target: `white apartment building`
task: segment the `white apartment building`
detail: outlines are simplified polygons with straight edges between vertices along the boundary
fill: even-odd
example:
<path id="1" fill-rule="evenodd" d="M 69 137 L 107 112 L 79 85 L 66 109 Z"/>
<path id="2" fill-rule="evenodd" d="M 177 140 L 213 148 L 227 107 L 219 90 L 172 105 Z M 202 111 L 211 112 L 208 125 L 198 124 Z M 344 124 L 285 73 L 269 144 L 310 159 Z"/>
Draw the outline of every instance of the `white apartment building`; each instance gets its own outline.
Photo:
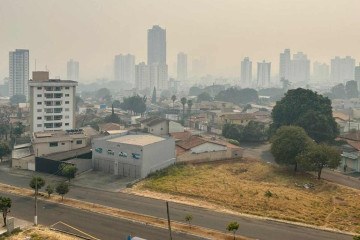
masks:
<path id="1" fill-rule="evenodd" d="M 79 81 L 79 62 L 72 59 L 70 59 L 67 63 L 67 80 Z"/>
<path id="2" fill-rule="evenodd" d="M 30 122 L 31 132 L 38 132 L 56 130 L 69 130 L 75 128 L 75 111 L 76 107 L 75 98 L 77 82 L 76 81 L 55 79 L 49 79 L 49 72 L 33 72 L 33 79 L 29 81 L 30 95 L 31 124 Z"/>
<path id="3" fill-rule="evenodd" d="M 283 79 L 290 80 L 291 68 L 291 60 L 290 49 L 285 49 L 283 53 L 280 53 L 280 59 L 279 70 L 279 74 L 280 80 Z"/>
<path id="4" fill-rule="evenodd" d="M 245 57 L 243 61 L 241 63 L 241 85 L 244 86 L 251 86 L 252 80 L 252 61 L 250 61 L 249 57 Z"/>
<path id="5" fill-rule="evenodd" d="M 125 55 L 121 54 L 120 55 L 116 55 L 114 61 L 114 80 L 117 81 L 124 83 L 128 83 L 133 84 L 135 83 L 135 56 L 130 54 Z"/>
<path id="6" fill-rule="evenodd" d="M 335 83 L 344 83 L 347 81 L 354 80 L 355 60 L 349 56 L 344 57 L 346 58 L 341 58 L 337 56 L 333 59 L 331 59 L 331 81 Z"/>
<path id="7" fill-rule="evenodd" d="M 187 55 L 185 53 L 181 52 L 177 54 L 177 80 L 183 83 L 187 81 L 187 62 Z"/>
<path id="8" fill-rule="evenodd" d="M 257 83 L 259 87 L 262 87 L 269 86 L 270 82 L 271 74 L 271 62 L 265 62 L 265 60 L 262 62 L 258 62 L 257 65 Z"/>
<path id="9" fill-rule="evenodd" d="M 28 98 L 28 92 L 29 70 L 29 50 L 21 49 L 17 49 L 14 51 L 9 52 L 9 96 L 11 97 L 15 95 L 25 95 L 27 100 Z"/>

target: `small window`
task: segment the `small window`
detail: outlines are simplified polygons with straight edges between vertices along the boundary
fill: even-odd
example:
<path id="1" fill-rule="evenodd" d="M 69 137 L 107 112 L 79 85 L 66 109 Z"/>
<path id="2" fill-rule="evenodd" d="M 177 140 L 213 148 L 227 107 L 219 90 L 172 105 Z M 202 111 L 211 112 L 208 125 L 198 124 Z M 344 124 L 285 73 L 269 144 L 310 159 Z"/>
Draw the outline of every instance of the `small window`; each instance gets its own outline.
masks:
<path id="1" fill-rule="evenodd" d="M 95 151 L 99 153 L 102 153 L 103 149 L 101 148 L 96 148 Z"/>
<path id="2" fill-rule="evenodd" d="M 76 140 L 76 144 L 82 144 L 82 140 Z"/>
<path id="3" fill-rule="evenodd" d="M 69 104 L 69 101 L 65 101 L 65 104 Z"/>
<path id="4" fill-rule="evenodd" d="M 41 102 L 37 102 L 37 105 L 41 105 L 43 103 Z"/>
<path id="5" fill-rule="evenodd" d="M 163 128 L 160 129 L 163 130 Z"/>
<path id="6" fill-rule="evenodd" d="M 42 90 L 42 87 L 37 87 L 38 90 Z"/>
<path id="7" fill-rule="evenodd" d="M 50 142 L 49 145 L 51 147 L 57 147 L 58 146 L 58 142 Z"/>
<path id="8" fill-rule="evenodd" d="M 134 153 L 132 153 L 132 158 L 135 159 L 140 159 L 140 154 Z"/>
<path id="9" fill-rule="evenodd" d="M 69 97 L 71 95 L 69 94 L 65 94 L 65 97 Z"/>
<path id="10" fill-rule="evenodd" d="M 69 123 L 65 123 L 65 126 L 69 126 Z"/>
<path id="11" fill-rule="evenodd" d="M 65 145 L 64 141 L 63 143 L 62 141 L 61 145 Z"/>
<path id="12" fill-rule="evenodd" d="M 42 97 L 42 94 L 37 94 L 37 97 Z"/>
<path id="13" fill-rule="evenodd" d="M 38 126 L 39 128 L 42 127 L 42 124 L 37 124 L 37 128 Z"/>
<path id="14" fill-rule="evenodd" d="M 37 120 L 41 120 L 43 118 L 41 117 L 37 117 Z"/>
<path id="15" fill-rule="evenodd" d="M 125 152 L 121 152 L 120 151 L 119 156 L 122 157 L 126 158 L 127 157 L 127 153 Z"/>
<path id="16" fill-rule="evenodd" d="M 65 119 L 69 119 L 69 115 L 65 115 Z"/>
<path id="17" fill-rule="evenodd" d="M 110 155 L 114 155 L 114 151 L 110 150 L 109 150 L 106 152 Z"/>
<path id="18" fill-rule="evenodd" d="M 69 88 L 70 87 L 66 87 L 64 88 L 68 90 Z"/>
<path id="19" fill-rule="evenodd" d="M 37 112 L 42 112 L 42 109 L 37 109 Z"/>
<path id="20" fill-rule="evenodd" d="M 68 110 L 69 112 L 69 108 L 65 108 L 66 113 Z"/>

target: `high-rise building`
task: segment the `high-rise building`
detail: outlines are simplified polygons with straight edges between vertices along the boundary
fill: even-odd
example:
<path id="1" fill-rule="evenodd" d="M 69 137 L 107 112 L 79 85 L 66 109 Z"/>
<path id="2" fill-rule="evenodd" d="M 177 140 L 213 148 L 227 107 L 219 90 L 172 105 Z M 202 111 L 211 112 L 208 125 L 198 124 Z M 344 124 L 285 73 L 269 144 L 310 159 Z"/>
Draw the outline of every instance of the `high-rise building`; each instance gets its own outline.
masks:
<path id="1" fill-rule="evenodd" d="M 177 80 L 183 83 L 187 81 L 187 73 L 188 75 L 187 68 L 187 55 L 185 53 L 181 52 L 177 54 Z"/>
<path id="2" fill-rule="evenodd" d="M 141 91 L 144 90 L 148 89 L 150 92 L 150 67 L 143 62 L 142 62 L 135 66 L 135 79 L 136 89 Z"/>
<path id="3" fill-rule="evenodd" d="M 14 51 L 9 52 L 9 96 L 11 97 L 15 95 L 25 95 L 27 99 L 29 94 L 28 90 L 29 74 L 29 50 L 21 49 L 17 49 Z"/>
<path id="4" fill-rule="evenodd" d="M 354 80 L 356 81 L 360 91 L 360 64 L 359 62 L 359 66 L 356 66 L 354 72 Z"/>
<path id="5" fill-rule="evenodd" d="M 157 25 L 154 25 L 151 30 L 150 28 L 148 31 L 148 56 L 147 63 L 148 65 L 157 64 L 162 65 L 166 65 L 166 30 Z"/>
<path id="6" fill-rule="evenodd" d="M 130 54 L 125 55 L 121 54 L 120 55 L 116 55 L 114 61 L 114 80 L 117 81 L 129 83 L 134 84 L 135 82 L 135 56 Z"/>
<path id="7" fill-rule="evenodd" d="M 307 55 L 303 54 L 302 52 L 298 52 L 298 53 L 293 55 L 293 59 L 291 61 L 291 69 L 290 80 L 293 82 L 308 82 L 310 79 L 310 60 L 308 60 Z"/>
<path id="8" fill-rule="evenodd" d="M 314 62 L 313 67 L 313 73 L 312 80 L 316 82 L 322 82 L 329 81 L 330 75 L 329 65 L 325 63 Z"/>
<path id="9" fill-rule="evenodd" d="M 30 93 L 30 113 L 31 117 L 30 128 L 31 132 L 37 132 L 49 130 L 67 130 L 75 128 L 75 116 L 76 104 L 75 99 L 77 82 L 71 80 L 49 79 L 49 72 L 39 72 L 33 72 L 32 80 L 29 81 Z"/>
<path id="10" fill-rule="evenodd" d="M 248 86 L 250 86 L 252 81 L 252 61 L 250 61 L 249 57 L 245 57 L 243 61 L 241 63 L 241 85 Z"/>
<path id="11" fill-rule="evenodd" d="M 67 80 L 79 81 L 79 62 L 72 59 L 70 59 L 67 63 Z"/>
<path id="12" fill-rule="evenodd" d="M 262 87 L 267 86 L 270 84 L 271 72 L 271 62 L 265 62 L 265 60 L 262 62 L 258 62 L 257 65 L 257 82 L 258 86 Z"/>
<path id="13" fill-rule="evenodd" d="M 354 80 L 355 60 L 349 56 L 344 57 L 346 58 L 341 58 L 337 56 L 335 58 L 331 60 L 331 81 L 335 83 L 345 83 L 345 82 L 350 80 Z"/>
<path id="14" fill-rule="evenodd" d="M 280 59 L 279 70 L 279 74 L 280 80 L 283 79 L 290 80 L 291 68 L 291 60 L 290 49 L 285 49 L 283 53 L 280 53 Z"/>

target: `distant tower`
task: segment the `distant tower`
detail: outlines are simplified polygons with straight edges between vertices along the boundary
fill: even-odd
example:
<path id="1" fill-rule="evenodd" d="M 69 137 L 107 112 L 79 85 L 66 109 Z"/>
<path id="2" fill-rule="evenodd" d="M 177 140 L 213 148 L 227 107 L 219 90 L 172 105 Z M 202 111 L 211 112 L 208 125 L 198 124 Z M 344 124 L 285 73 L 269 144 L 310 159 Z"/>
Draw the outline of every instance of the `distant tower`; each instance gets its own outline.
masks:
<path id="1" fill-rule="evenodd" d="M 291 71 L 290 80 L 293 82 L 308 82 L 310 79 L 310 60 L 308 60 L 307 55 L 303 54 L 302 52 L 298 52 L 298 53 L 293 55 L 293 59 L 291 61 Z"/>
<path id="2" fill-rule="evenodd" d="M 140 90 L 145 90 L 147 89 L 150 93 L 150 67 L 143 62 L 135 66 L 135 81 L 136 89 L 142 91 Z"/>
<path id="3" fill-rule="evenodd" d="M 187 81 L 187 55 L 185 53 L 181 52 L 177 54 L 177 80 L 183 83 Z"/>
<path id="4" fill-rule="evenodd" d="M 279 70 L 279 74 L 280 80 L 283 79 L 290 80 L 291 64 L 291 60 L 290 49 L 285 49 L 283 53 L 280 53 L 280 59 Z"/>
<path id="5" fill-rule="evenodd" d="M 251 86 L 252 78 L 252 61 L 250 61 L 249 57 L 245 57 L 243 61 L 241 63 L 241 84 L 247 86 Z"/>
<path id="6" fill-rule="evenodd" d="M 335 58 L 331 60 L 331 81 L 335 83 L 345 83 L 345 82 L 350 80 L 354 80 L 355 63 L 355 59 L 354 59 L 349 56 L 344 57 L 346 58 L 341 58 L 337 56 Z"/>
<path id="7" fill-rule="evenodd" d="M 25 95 L 27 100 L 28 99 L 29 93 L 28 87 L 29 77 L 29 50 L 21 49 L 17 49 L 14 51 L 9 52 L 9 96 L 11 97 L 15 95 Z"/>
<path id="8" fill-rule="evenodd" d="M 79 62 L 72 59 L 70 59 L 67 63 L 67 79 L 69 80 L 78 81 L 79 79 Z"/>
<path id="9" fill-rule="evenodd" d="M 130 54 L 125 55 L 119 54 L 121 55 L 116 55 L 114 61 L 114 80 L 117 81 L 129 83 L 134 84 L 135 82 L 135 56 Z"/>
<path id="10" fill-rule="evenodd" d="M 257 65 L 257 82 L 258 86 L 263 87 L 264 87 L 270 84 L 271 68 L 271 62 L 265 62 L 265 60 L 262 62 L 258 62 Z"/>
<path id="11" fill-rule="evenodd" d="M 313 67 L 313 72 L 312 81 L 319 82 L 325 82 L 329 81 L 330 75 L 329 65 L 325 63 L 314 62 Z"/>
<path id="12" fill-rule="evenodd" d="M 358 67 L 357 65 L 355 68 L 354 79 L 357 83 L 359 89 L 360 91 L 360 62 Z"/>

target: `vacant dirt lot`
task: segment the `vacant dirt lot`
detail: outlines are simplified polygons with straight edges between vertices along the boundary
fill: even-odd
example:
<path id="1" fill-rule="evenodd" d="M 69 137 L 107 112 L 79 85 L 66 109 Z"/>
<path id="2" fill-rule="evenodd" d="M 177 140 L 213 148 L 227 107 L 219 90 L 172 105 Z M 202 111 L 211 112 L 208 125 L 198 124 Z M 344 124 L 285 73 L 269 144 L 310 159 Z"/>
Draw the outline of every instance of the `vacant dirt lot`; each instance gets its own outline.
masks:
<path id="1" fill-rule="evenodd" d="M 313 176 L 306 174 L 295 174 L 290 170 L 253 159 L 243 159 L 235 161 L 212 164 L 184 165 L 177 165 L 160 172 L 145 180 L 134 187 L 134 191 L 147 190 L 179 196 L 184 196 L 194 199 L 215 204 L 238 212 L 281 219 L 334 228 L 347 231 L 360 232 L 360 191 L 353 190 L 313 178 Z"/>

